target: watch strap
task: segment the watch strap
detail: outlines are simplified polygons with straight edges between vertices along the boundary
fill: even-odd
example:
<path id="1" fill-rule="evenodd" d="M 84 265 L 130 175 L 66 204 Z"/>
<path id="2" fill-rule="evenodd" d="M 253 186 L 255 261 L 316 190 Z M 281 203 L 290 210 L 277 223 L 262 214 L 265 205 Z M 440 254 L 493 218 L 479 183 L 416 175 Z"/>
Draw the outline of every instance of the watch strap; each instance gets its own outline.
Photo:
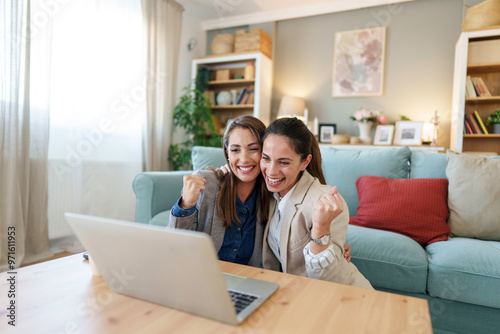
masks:
<path id="1" fill-rule="evenodd" d="M 330 243 L 331 239 L 331 238 L 330 234 L 326 234 L 320 237 L 321 238 L 316 238 L 310 237 L 310 241 L 314 242 L 320 245 L 327 245 Z"/>

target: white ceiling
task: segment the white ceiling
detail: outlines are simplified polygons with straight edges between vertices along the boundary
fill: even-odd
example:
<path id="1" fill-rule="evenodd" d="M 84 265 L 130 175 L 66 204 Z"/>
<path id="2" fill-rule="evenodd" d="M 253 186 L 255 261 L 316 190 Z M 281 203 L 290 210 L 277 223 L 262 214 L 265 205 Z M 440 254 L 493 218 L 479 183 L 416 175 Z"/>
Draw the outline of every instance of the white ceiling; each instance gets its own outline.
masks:
<path id="1" fill-rule="evenodd" d="M 185 9 L 189 13 L 199 19 L 202 23 L 202 29 L 206 30 L 258 23 L 275 21 L 342 11 L 364 8 L 414 0 L 177 0 Z"/>
<path id="2" fill-rule="evenodd" d="M 331 0 L 178 0 L 179 3 L 183 5 L 186 10 L 202 21 L 213 20 L 218 19 L 222 16 L 235 16 L 253 14 L 264 11 L 277 10 L 289 8 L 330 1 Z"/>

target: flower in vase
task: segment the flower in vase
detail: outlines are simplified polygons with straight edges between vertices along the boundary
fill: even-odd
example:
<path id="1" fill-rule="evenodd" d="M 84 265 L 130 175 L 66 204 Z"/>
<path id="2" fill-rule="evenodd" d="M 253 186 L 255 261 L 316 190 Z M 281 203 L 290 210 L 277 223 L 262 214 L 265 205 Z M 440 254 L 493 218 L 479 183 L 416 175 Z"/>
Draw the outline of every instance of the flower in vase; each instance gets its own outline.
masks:
<path id="1" fill-rule="evenodd" d="M 366 109 L 362 109 L 357 111 L 352 115 L 354 116 L 350 116 L 351 119 L 357 122 L 377 122 L 381 124 L 386 124 L 387 120 L 386 118 L 381 112 L 377 111 L 373 111 Z"/>

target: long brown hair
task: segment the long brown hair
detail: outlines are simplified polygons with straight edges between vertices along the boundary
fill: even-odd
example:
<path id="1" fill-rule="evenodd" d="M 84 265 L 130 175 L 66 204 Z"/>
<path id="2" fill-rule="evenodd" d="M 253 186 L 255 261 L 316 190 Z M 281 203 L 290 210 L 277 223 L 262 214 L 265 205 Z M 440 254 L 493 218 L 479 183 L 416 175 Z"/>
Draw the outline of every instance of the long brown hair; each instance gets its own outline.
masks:
<path id="1" fill-rule="evenodd" d="M 312 176 L 318 178 L 322 184 L 326 184 L 326 183 L 322 168 L 322 160 L 318 142 L 315 137 L 302 121 L 294 117 L 285 117 L 273 121 L 266 130 L 262 140 L 264 142 L 267 136 L 272 134 L 287 137 L 291 146 L 295 152 L 301 156 L 302 161 L 306 159 L 310 153 L 312 158 L 306 169 Z"/>
<path id="2" fill-rule="evenodd" d="M 237 216 L 236 209 L 237 185 L 239 180 L 233 173 L 229 173 L 222 177 L 222 183 L 217 202 L 219 215 L 224 221 L 227 228 L 231 228 L 231 221 L 241 222 Z M 258 141 L 262 150 L 262 139 L 266 127 L 260 120 L 252 116 L 239 116 L 231 124 L 226 127 L 223 139 L 223 149 L 226 163 L 229 167 L 228 150 L 228 143 L 231 132 L 236 128 L 249 129 Z M 268 221 L 269 200 L 269 196 L 262 173 L 259 172 L 255 186 L 257 190 L 256 208 L 260 208 L 260 221 L 263 225 Z"/>

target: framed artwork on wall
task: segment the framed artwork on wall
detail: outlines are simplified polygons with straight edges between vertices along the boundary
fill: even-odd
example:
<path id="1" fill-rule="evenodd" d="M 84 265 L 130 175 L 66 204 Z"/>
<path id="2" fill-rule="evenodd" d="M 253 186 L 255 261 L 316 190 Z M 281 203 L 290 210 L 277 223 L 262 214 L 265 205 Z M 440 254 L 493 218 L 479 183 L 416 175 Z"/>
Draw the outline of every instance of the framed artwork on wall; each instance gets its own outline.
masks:
<path id="1" fill-rule="evenodd" d="M 423 122 L 403 121 L 396 122 L 396 127 L 394 141 L 394 145 L 422 145 L 422 134 Z"/>
<path id="2" fill-rule="evenodd" d="M 392 143 L 394 131 L 394 125 L 378 125 L 376 129 L 375 137 L 374 142 L 375 145 L 391 145 Z"/>
<path id="3" fill-rule="evenodd" d="M 322 143 L 331 143 L 332 136 L 337 133 L 336 132 L 336 124 L 319 124 L 319 142 Z"/>
<path id="4" fill-rule="evenodd" d="M 337 97 L 368 96 L 379 96 L 383 94 L 383 83 L 384 73 L 385 51 L 386 27 L 339 32 L 335 33 L 332 96 Z"/>

